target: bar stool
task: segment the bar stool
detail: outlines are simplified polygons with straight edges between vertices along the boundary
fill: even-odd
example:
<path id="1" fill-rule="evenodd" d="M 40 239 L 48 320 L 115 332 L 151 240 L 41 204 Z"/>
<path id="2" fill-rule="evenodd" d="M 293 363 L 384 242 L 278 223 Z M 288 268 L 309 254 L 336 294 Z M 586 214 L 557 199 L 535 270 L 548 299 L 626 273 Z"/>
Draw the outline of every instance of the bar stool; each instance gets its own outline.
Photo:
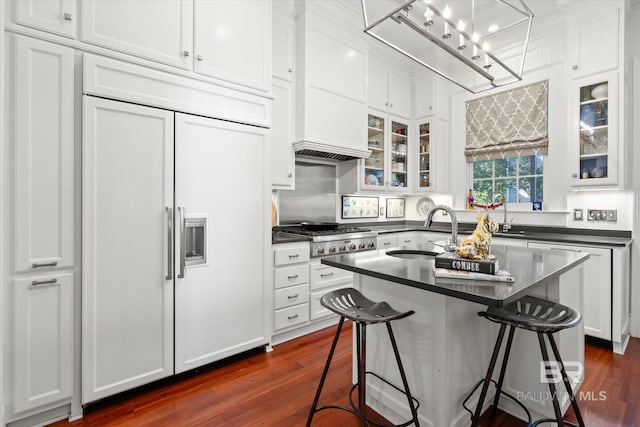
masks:
<path id="1" fill-rule="evenodd" d="M 562 330 L 576 326 L 581 320 L 580 313 L 566 306 L 554 302 L 531 296 L 525 296 L 500 308 L 490 307 L 485 311 L 477 314 L 501 325 L 486 377 L 479 382 L 463 402 L 464 408 L 472 414 L 472 426 L 477 427 L 490 382 L 495 384 L 496 390 L 493 406 L 492 417 L 494 416 L 498 405 L 499 398 L 503 395 L 507 396 L 523 408 L 528 417 L 528 426 L 533 427 L 543 423 L 556 422 L 558 426 L 568 425 L 576 427 L 585 425 L 582 417 L 556 343 L 553 334 Z M 546 334 L 555 358 L 559 365 L 563 382 L 568 394 L 578 422 L 577 425 L 564 420 L 557 397 L 555 384 L 551 381 L 547 382 L 552 396 L 555 418 L 545 418 L 532 422 L 530 413 L 524 405 L 512 396 L 502 391 L 502 386 L 513 339 L 516 328 L 537 332 L 543 362 L 548 366 L 549 356 L 544 338 Z M 507 326 L 510 326 L 509 332 L 498 381 L 491 379 Z M 474 413 L 466 406 L 467 401 L 476 390 L 481 383 L 483 385 L 478 403 Z"/>
<path id="2" fill-rule="evenodd" d="M 366 374 L 373 375 L 379 379 L 405 395 L 408 401 L 412 417 L 411 419 L 395 427 L 405 427 L 412 423 L 419 427 L 417 411 L 420 403 L 411 395 L 405 373 L 391 326 L 391 321 L 401 319 L 416 313 L 412 310 L 405 312 L 398 312 L 385 302 L 376 303 L 366 298 L 358 291 L 352 288 L 346 288 L 333 291 L 326 294 L 321 298 L 321 305 L 341 316 L 320 381 L 307 421 L 306 427 L 310 427 L 315 413 L 326 409 L 337 409 L 349 412 L 359 417 L 361 427 L 372 424 L 384 427 L 394 427 L 392 426 L 375 422 L 366 416 L 365 394 L 366 390 Z M 357 369 L 358 381 L 351 389 L 349 395 L 351 409 L 334 405 L 318 407 L 318 402 L 345 319 L 351 319 L 356 325 Z M 403 384 L 404 390 L 391 383 L 373 372 L 366 371 L 366 325 L 385 322 Z M 352 396 L 354 389 L 358 387 L 358 406 L 353 403 Z"/>

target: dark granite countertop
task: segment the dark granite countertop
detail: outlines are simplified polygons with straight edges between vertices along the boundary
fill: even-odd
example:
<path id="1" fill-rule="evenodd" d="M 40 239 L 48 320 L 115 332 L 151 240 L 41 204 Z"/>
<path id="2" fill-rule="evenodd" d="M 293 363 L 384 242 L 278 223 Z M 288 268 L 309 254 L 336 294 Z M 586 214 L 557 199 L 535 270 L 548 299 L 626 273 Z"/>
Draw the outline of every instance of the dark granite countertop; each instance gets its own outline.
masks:
<path id="1" fill-rule="evenodd" d="M 515 279 L 514 283 L 435 278 L 433 270 L 434 266 L 433 258 L 417 259 L 406 259 L 387 255 L 385 250 L 377 250 L 322 258 L 321 263 L 365 275 L 421 289 L 486 305 L 500 306 L 528 293 L 533 288 L 555 278 L 588 259 L 589 255 L 585 253 L 493 245 L 492 252 L 500 260 L 500 268 L 511 273 Z M 437 252 L 442 250 L 430 244 L 418 244 L 406 248 Z"/>
<path id="2" fill-rule="evenodd" d="M 288 243 L 295 242 L 311 242 L 311 236 L 299 235 L 290 233 L 282 232 L 272 232 L 272 244 Z"/>

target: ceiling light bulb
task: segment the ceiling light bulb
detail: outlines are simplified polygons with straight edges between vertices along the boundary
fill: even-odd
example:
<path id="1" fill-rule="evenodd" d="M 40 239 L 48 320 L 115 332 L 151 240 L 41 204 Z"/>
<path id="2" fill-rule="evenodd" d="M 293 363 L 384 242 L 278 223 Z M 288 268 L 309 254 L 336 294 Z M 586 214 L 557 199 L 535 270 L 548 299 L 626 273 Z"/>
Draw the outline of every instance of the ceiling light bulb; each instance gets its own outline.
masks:
<path id="1" fill-rule="evenodd" d="M 474 43 L 478 43 L 479 39 L 479 36 L 477 32 L 475 32 L 473 33 L 471 38 Z"/>
<path id="2" fill-rule="evenodd" d="M 442 15 L 443 15 L 443 18 L 448 19 L 452 18 L 451 17 L 451 10 L 448 5 L 446 5 Z"/>
<path id="3" fill-rule="evenodd" d="M 424 15 L 425 19 L 424 24 L 425 26 L 429 26 L 433 25 L 433 17 L 434 13 L 427 5 Z"/>
<path id="4" fill-rule="evenodd" d="M 484 52 L 488 52 L 490 50 L 490 46 L 489 46 L 488 42 L 485 41 L 482 46 L 482 48 Z"/>
<path id="5" fill-rule="evenodd" d="M 451 11 L 448 5 L 447 5 L 444 10 L 442 15 L 445 21 L 444 24 L 444 29 L 443 33 L 442 38 L 447 39 L 451 37 L 450 27 L 448 22 L 447 21 L 451 16 Z"/>
<path id="6" fill-rule="evenodd" d="M 457 25 L 457 30 L 461 32 L 463 32 L 465 29 L 465 24 L 463 20 L 459 19 Z"/>
<path id="7" fill-rule="evenodd" d="M 466 44 L 465 39 L 463 33 L 465 29 L 465 22 L 460 19 L 459 18 L 457 25 L 457 29 L 459 32 L 459 43 L 458 50 L 462 50 L 466 48 Z"/>
<path id="8" fill-rule="evenodd" d="M 475 61 L 479 59 L 478 46 L 477 44 L 479 40 L 479 36 L 478 33 L 474 32 L 471 37 L 471 39 L 473 43 L 473 53 L 471 59 Z"/>

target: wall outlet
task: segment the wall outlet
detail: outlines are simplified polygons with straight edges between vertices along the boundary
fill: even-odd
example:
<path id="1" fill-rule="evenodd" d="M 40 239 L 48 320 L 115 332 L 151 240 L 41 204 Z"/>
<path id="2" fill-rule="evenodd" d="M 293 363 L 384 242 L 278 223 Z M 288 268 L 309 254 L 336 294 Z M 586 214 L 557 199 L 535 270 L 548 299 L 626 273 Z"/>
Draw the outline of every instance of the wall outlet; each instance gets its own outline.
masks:
<path id="1" fill-rule="evenodd" d="M 589 209 L 587 217 L 588 221 L 598 221 L 617 222 L 617 210 L 595 210 Z"/>
<path id="2" fill-rule="evenodd" d="M 581 209 L 574 209 L 574 220 L 577 221 L 583 221 L 583 209 L 579 208 Z"/>

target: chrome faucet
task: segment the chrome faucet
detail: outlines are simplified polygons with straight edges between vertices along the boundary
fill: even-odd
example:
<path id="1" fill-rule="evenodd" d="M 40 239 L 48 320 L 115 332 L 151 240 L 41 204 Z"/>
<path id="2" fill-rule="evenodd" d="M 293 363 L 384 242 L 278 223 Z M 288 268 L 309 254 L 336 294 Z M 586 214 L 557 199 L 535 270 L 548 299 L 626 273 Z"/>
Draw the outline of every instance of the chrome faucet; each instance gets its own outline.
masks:
<path id="1" fill-rule="evenodd" d="M 451 220 L 451 242 L 447 245 L 443 246 L 446 251 L 451 252 L 455 252 L 457 245 L 457 239 L 458 227 L 457 218 L 455 213 L 450 207 L 443 205 L 436 205 L 426 215 L 424 227 L 430 227 L 433 221 L 433 217 L 436 211 L 441 210 L 450 216 Z"/>
<path id="2" fill-rule="evenodd" d="M 496 197 L 494 196 L 500 196 L 500 200 L 502 201 L 503 205 L 504 214 L 502 226 L 502 232 L 508 232 L 512 227 L 511 222 L 513 221 L 513 217 L 510 223 L 507 218 L 508 217 L 507 212 L 507 202 L 504 193 L 495 193 L 494 195 L 493 193 L 493 198 L 492 203 L 496 203 L 495 199 Z"/>

